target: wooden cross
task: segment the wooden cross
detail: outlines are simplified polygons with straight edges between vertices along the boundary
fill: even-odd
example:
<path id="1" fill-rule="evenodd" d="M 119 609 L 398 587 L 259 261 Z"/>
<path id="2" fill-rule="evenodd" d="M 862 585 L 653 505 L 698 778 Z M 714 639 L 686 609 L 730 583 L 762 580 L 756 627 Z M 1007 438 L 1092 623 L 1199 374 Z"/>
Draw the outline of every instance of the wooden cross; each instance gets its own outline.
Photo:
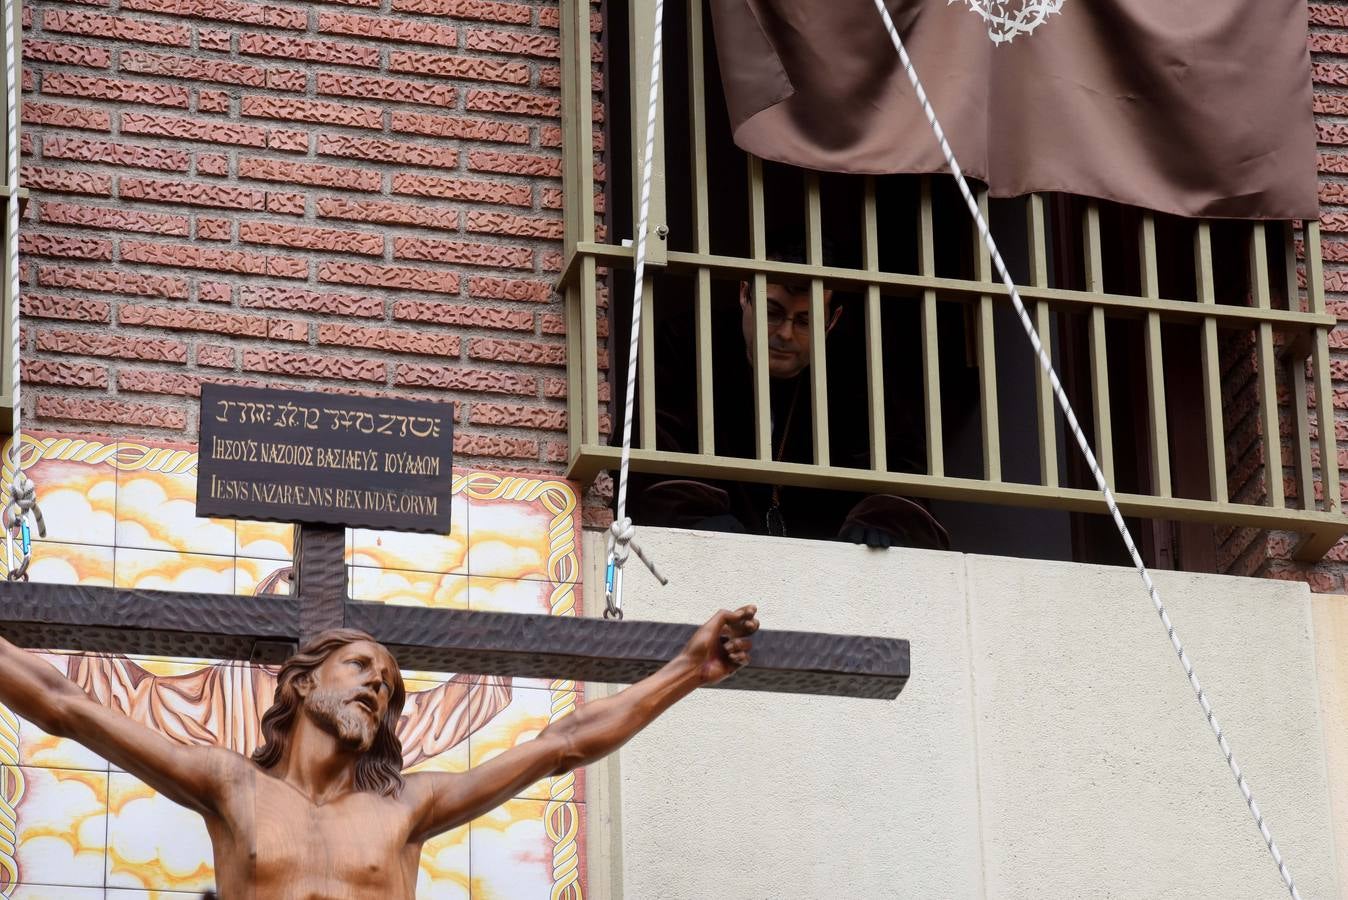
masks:
<path id="1" fill-rule="evenodd" d="M 121 589 L 104 587 L 0 581 L 0 633 L 20 646 L 106 653 L 126 653 L 278 663 L 307 638 L 327 628 L 347 626 L 364 630 L 391 650 L 405 669 L 627 683 L 649 675 L 679 652 L 695 627 L 656 622 L 425 608 L 349 600 L 344 552 L 345 530 L 340 525 L 296 525 L 294 596 L 252 596 Z M 765 630 L 756 635 L 751 664 L 723 684 L 728 688 L 892 699 L 902 690 L 909 673 L 909 643 L 901 639 Z"/>

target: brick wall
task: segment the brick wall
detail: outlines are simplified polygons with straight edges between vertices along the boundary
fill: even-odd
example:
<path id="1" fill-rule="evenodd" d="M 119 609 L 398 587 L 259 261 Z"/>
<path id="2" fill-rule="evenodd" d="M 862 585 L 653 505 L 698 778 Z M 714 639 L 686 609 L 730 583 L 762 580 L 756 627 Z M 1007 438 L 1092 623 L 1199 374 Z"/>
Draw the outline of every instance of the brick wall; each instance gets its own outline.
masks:
<path id="1" fill-rule="evenodd" d="M 1312 51 L 1314 102 L 1320 145 L 1320 186 L 1322 239 L 1327 307 L 1342 323 L 1348 319 L 1348 0 L 1311 3 L 1309 45 Z M 1257 540 L 1246 542 L 1232 564 L 1232 571 L 1308 582 L 1316 592 L 1342 593 L 1348 590 L 1348 541 L 1341 541 L 1322 562 L 1307 565 L 1290 559 L 1296 539 L 1291 533 L 1260 534 Z M 1339 444 L 1338 461 L 1341 473 L 1348 477 L 1348 353 L 1348 329 L 1339 326 L 1330 336 L 1331 362 L 1333 373 L 1333 424 Z M 1342 476 L 1336 488 L 1341 499 L 1348 498 Z M 1296 485 L 1290 476 L 1287 480 L 1288 498 L 1295 495 Z M 1290 444 L 1284 444 L 1284 460 L 1290 460 Z M 1318 448 L 1314 448 L 1314 462 L 1318 465 Z"/>
<path id="2" fill-rule="evenodd" d="M 476 464 L 559 472 L 565 453 L 565 381 L 562 309 L 551 287 L 562 262 L 559 12 L 553 3 L 485 0 L 345 0 L 299 3 L 240 0 L 36 0 L 24 6 L 23 182 L 31 192 L 22 229 L 24 412 L 26 425 L 194 441 L 198 387 L 204 380 L 368 391 L 456 402 L 456 454 Z"/>

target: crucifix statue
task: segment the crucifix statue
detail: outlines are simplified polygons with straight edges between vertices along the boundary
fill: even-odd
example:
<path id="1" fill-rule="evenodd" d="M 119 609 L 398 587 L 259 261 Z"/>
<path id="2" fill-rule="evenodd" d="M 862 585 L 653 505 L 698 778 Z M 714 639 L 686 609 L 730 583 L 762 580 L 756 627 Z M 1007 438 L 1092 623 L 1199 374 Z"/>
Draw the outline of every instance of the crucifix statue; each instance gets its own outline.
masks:
<path id="1" fill-rule="evenodd" d="M 229 595 L 0 581 L 0 701 L 52 734 L 74 738 L 206 819 L 223 898 L 413 896 L 421 843 L 487 811 L 542 778 L 564 773 L 613 752 L 680 698 L 701 686 L 884 698 L 896 697 L 908 678 L 908 642 L 892 638 L 759 630 L 756 606 L 718 613 L 700 627 L 668 623 L 430 608 L 352 601 L 348 595 L 344 526 L 395 527 L 410 515 L 426 515 L 429 527 L 444 528 L 433 516 L 447 513 L 449 460 L 391 450 L 381 472 L 357 471 L 374 440 L 359 429 L 402 415 L 391 401 L 381 399 L 373 413 L 347 407 L 364 401 L 341 397 L 285 399 L 237 388 L 232 398 L 212 398 L 250 429 L 284 424 L 295 436 L 235 430 L 233 437 L 207 432 L 203 413 L 202 447 L 236 465 L 198 476 L 198 513 L 297 522 L 290 597 Z M 177 742 L 89 699 L 83 690 L 23 647 L 229 659 L 281 664 L 273 704 L 262 719 L 260 740 L 243 751 Z M 527 742 L 464 774 L 420 772 L 405 775 L 397 728 L 406 700 L 399 666 L 414 670 L 634 684 L 619 695 L 586 703 Z M 313 472 L 295 462 L 315 438 L 302 429 L 331 421 L 346 431 L 350 446 L 315 447 Z M 410 437 L 448 446 L 448 431 L 436 437 L 423 410 L 409 409 L 403 417 Z M 314 513 L 331 499 L 360 506 L 356 523 L 342 510 Z M 443 494 L 428 491 L 404 476 L 435 474 Z M 409 514 L 399 498 L 409 482 L 419 498 Z M 228 503 L 212 513 L 201 510 L 206 491 Z M 276 493 L 252 497 L 258 484 L 276 486 Z M 262 507 L 231 508 L 246 497 Z M 266 463 L 285 450 L 287 463 Z"/>
<path id="2" fill-rule="evenodd" d="M 248 758 L 227 749 L 179 744 L 99 704 L 46 663 L 0 637 L 0 701 L 50 733 L 77 740 L 178 803 L 203 815 L 211 839 L 220 894 L 227 898 L 412 898 L 422 842 L 490 810 L 538 780 L 565 773 L 612 753 L 674 703 L 698 687 L 718 684 L 746 664 L 758 625 L 755 606 L 744 606 L 733 612 L 720 611 L 697 630 L 682 651 L 658 671 L 616 695 L 587 704 L 547 727 L 536 737 L 465 773 L 401 773 L 403 753 L 396 731 L 406 694 L 394 655 L 367 634 L 348 628 L 320 632 L 281 666 L 275 701 L 262 718 L 262 745 Z"/>

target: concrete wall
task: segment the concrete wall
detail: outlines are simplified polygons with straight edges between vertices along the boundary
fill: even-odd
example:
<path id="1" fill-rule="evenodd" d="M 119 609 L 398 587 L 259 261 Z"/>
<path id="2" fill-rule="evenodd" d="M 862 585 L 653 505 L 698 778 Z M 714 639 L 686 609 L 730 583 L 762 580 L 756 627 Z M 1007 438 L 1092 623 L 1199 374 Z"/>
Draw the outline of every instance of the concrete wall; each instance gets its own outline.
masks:
<path id="1" fill-rule="evenodd" d="M 913 676 L 894 702 L 706 691 L 685 700 L 608 763 L 590 770 L 592 895 L 635 898 L 1123 897 L 1271 898 L 1286 892 L 1135 573 L 1084 565 L 645 529 L 639 539 L 672 581 L 661 590 L 636 561 L 628 570 L 628 615 L 659 620 L 698 622 L 717 607 L 757 601 L 765 627 L 895 635 L 912 641 Z M 1304 897 L 1340 897 L 1310 594 L 1306 585 L 1164 572 L 1158 578 L 1167 606 Z M 594 609 L 602 597 L 602 545 L 591 535 L 588 599 Z"/>

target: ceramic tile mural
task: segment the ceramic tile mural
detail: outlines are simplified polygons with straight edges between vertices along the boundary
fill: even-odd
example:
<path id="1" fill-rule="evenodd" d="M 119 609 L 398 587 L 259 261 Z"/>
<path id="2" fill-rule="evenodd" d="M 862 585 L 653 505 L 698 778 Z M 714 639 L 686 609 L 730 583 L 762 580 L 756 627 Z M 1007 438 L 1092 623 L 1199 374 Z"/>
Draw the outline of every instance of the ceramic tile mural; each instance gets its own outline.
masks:
<path id="1" fill-rule="evenodd" d="M 197 518 L 194 509 L 196 455 L 193 446 L 101 441 L 62 435 L 25 434 L 21 464 L 35 482 L 49 531 L 34 547 L 31 578 L 38 581 L 140 588 L 284 595 L 290 592 L 291 525 Z M 139 900 L 195 897 L 214 884 L 210 848 L 203 821 L 77 743 L 49 735 L 0 706 L 0 896 L 9 900 Z M 455 472 L 452 532 L 443 536 L 355 530 L 348 532 L 347 559 L 351 596 L 364 601 L 578 615 L 579 521 L 575 491 L 561 481 L 480 472 Z M 492 813 L 427 842 L 423 851 L 417 898 L 555 898 L 578 900 L 584 896 L 583 779 L 567 776 L 538 783 Z M 247 754 L 257 743 L 258 721 L 274 690 L 274 671 L 234 662 L 68 654 L 55 649 L 42 657 L 66 676 L 130 716 L 183 742 L 218 744 Z M 408 769 L 462 772 L 533 736 L 581 700 L 573 683 L 407 671 L 408 702 L 399 730 Z"/>

